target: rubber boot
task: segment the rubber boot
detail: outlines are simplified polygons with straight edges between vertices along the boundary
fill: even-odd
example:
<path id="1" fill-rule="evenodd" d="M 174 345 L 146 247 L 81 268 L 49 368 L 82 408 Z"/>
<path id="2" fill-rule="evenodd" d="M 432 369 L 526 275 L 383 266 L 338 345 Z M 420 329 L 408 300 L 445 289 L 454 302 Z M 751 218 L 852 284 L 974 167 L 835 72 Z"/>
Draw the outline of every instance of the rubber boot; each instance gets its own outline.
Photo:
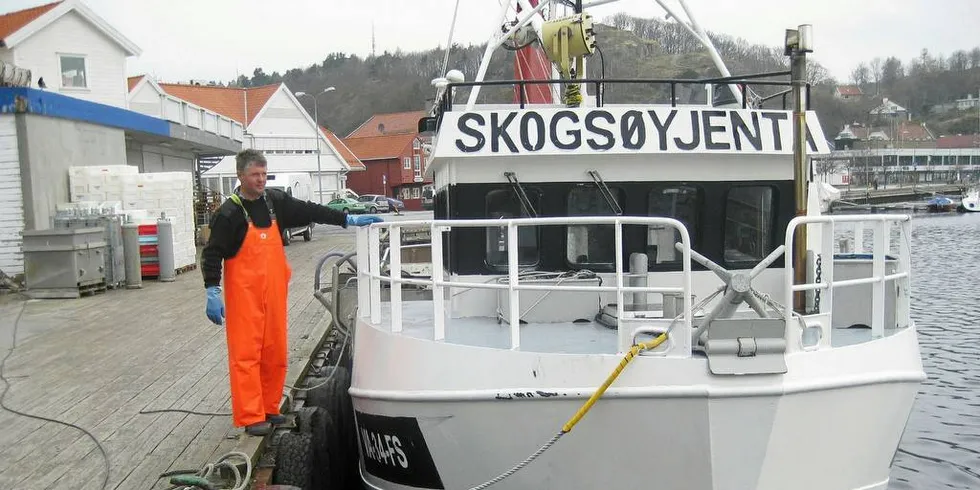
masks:
<path id="1" fill-rule="evenodd" d="M 264 421 L 246 426 L 245 431 L 248 435 L 257 436 L 264 436 L 270 434 L 272 430 L 272 425 L 268 421 Z"/>

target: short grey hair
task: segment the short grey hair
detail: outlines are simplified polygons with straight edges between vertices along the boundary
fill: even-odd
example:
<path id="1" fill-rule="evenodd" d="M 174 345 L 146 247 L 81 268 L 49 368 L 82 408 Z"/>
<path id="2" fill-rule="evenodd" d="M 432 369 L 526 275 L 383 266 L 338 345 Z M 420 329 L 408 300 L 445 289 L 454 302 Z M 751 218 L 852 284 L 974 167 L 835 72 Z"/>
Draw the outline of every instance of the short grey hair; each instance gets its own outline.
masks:
<path id="1" fill-rule="evenodd" d="M 237 172 L 240 174 L 244 173 L 247 168 L 251 165 L 263 167 L 267 167 L 267 161 L 263 154 L 259 151 L 254 149 L 246 149 L 236 154 L 236 164 Z"/>

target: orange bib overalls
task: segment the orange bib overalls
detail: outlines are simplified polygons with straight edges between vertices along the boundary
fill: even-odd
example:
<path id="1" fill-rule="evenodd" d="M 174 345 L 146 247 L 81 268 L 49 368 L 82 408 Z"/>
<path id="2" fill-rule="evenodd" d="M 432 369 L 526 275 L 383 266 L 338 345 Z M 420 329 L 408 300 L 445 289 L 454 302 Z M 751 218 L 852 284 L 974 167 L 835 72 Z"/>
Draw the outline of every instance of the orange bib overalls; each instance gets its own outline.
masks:
<path id="1" fill-rule="evenodd" d="M 231 198 L 241 207 L 246 216 L 248 228 L 243 244 L 235 256 L 225 260 L 226 333 L 228 348 L 233 420 L 235 426 L 240 427 L 265 421 L 267 415 L 278 415 L 287 369 L 287 296 L 291 270 L 286 259 L 274 210 L 266 195 L 264 199 L 269 208 L 271 223 L 269 228 L 257 228 L 236 194 Z"/>

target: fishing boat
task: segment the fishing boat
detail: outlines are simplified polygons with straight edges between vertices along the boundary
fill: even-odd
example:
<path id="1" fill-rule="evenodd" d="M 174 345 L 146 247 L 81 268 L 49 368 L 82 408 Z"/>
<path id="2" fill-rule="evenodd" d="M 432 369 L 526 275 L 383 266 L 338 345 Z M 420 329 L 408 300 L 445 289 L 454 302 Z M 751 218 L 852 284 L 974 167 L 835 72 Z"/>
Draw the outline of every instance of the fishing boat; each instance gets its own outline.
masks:
<path id="1" fill-rule="evenodd" d="M 361 480 L 371 489 L 559 489 L 644 488 L 701 490 L 821 489 L 883 490 L 924 374 L 915 324 L 910 317 L 910 217 L 906 215 L 823 215 L 812 185 L 808 156 L 829 151 L 815 113 L 807 108 L 806 57 L 812 49 L 812 28 L 805 25 L 779 32 L 792 69 L 773 73 L 733 76 L 683 0 L 680 11 L 663 1 L 657 3 L 706 47 L 722 76 L 695 80 L 586 78 L 586 62 L 596 50 L 593 19 L 583 2 L 504 2 L 478 72 L 471 81 L 457 69 L 434 81 L 437 102 L 418 126 L 432 138 L 426 171 L 435 182 L 432 220 L 384 222 L 358 230 L 353 274 L 333 281 L 333 301 L 343 303 L 342 286 L 351 299 L 334 312 L 353 339 L 347 358 Z M 489 59 L 501 45 L 517 51 L 514 80 L 485 80 Z M 614 87 L 657 86 L 663 100 L 617 104 Z M 675 94 L 686 86 L 705 91 L 704 103 L 683 105 Z M 480 93 L 503 88 L 514 97 L 503 103 L 482 103 Z"/>

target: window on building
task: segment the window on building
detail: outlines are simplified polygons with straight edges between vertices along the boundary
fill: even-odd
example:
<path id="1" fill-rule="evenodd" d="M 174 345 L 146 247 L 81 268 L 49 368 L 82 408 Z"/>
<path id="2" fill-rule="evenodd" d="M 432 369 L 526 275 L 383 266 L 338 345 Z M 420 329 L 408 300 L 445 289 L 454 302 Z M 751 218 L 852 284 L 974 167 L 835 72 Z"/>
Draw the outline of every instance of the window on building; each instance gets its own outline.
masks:
<path id="1" fill-rule="evenodd" d="M 87 88 L 86 60 L 83 56 L 69 55 L 61 55 L 60 58 L 62 82 L 62 87 L 67 88 Z"/>
<path id="2" fill-rule="evenodd" d="M 417 180 L 421 178 L 422 171 L 421 166 L 421 157 L 418 155 L 414 155 L 414 176 Z"/>
<path id="3" fill-rule="evenodd" d="M 412 187 L 411 192 L 411 198 L 414 199 L 419 199 L 421 196 L 421 189 L 418 187 Z"/>
<path id="4" fill-rule="evenodd" d="M 762 186 L 746 186 L 729 189 L 726 206 L 724 249 L 724 258 L 726 263 L 744 267 L 749 267 L 760 261 L 767 255 L 772 246 L 774 214 L 774 195 L 772 187 Z"/>
<path id="5" fill-rule="evenodd" d="M 566 258 L 569 264 L 580 267 L 598 267 L 607 269 L 614 264 L 616 255 L 614 233 L 614 225 L 571 225 L 567 227 L 567 247 Z M 614 214 L 613 210 L 599 189 L 595 187 L 575 187 L 569 194 L 567 200 L 567 216 L 606 216 Z M 609 190 L 619 203 L 624 203 L 622 189 L 610 187 Z"/>
<path id="6" fill-rule="evenodd" d="M 518 199 L 510 189 L 489 191 L 486 198 L 486 216 L 495 219 L 503 219 L 527 217 Z M 508 230 L 506 226 L 486 228 L 486 238 L 485 255 L 487 265 L 497 270 L 506 270 L 508 263 Z M 536 266 L 539 260 L 538 241 L 538 233 L 534 227 L 519 227 L 518 232 L 518 265 L 523 266 Z M 540 196 L 534 192 L 526 192 L 533 207 L 538 208 Z"/>
<path id="7" fill-rule="evenodd" d="M 413 149 L 416 150 L 420 149 L 420 143 L 418 139 L 414 139 L 413 142 Z"/>
<path id="8" fill-rule="evenodd" d="M 403 160 L 403 167 L 405 170 L 409 170 L 412 168 L 411 163 L 411 157 L 404 157 Z"/>
<path id="9" fill-rule="evenodd" d="M 697 248 L 697 235 L 702 198 L 702 194 L 699 189 L 691 186 L 654 186 L 649 195 L 648 215 L 652 216 L 674 218 L 684 224 L 688 231 L 692 247 Z M 675 243 L 681 242 L 680 233 L 676 228 L 664 225 L 647 226 L 647 252 L 649 264 L 678 263 L 682 260 L 681 254 L 675 247 Z"/>

